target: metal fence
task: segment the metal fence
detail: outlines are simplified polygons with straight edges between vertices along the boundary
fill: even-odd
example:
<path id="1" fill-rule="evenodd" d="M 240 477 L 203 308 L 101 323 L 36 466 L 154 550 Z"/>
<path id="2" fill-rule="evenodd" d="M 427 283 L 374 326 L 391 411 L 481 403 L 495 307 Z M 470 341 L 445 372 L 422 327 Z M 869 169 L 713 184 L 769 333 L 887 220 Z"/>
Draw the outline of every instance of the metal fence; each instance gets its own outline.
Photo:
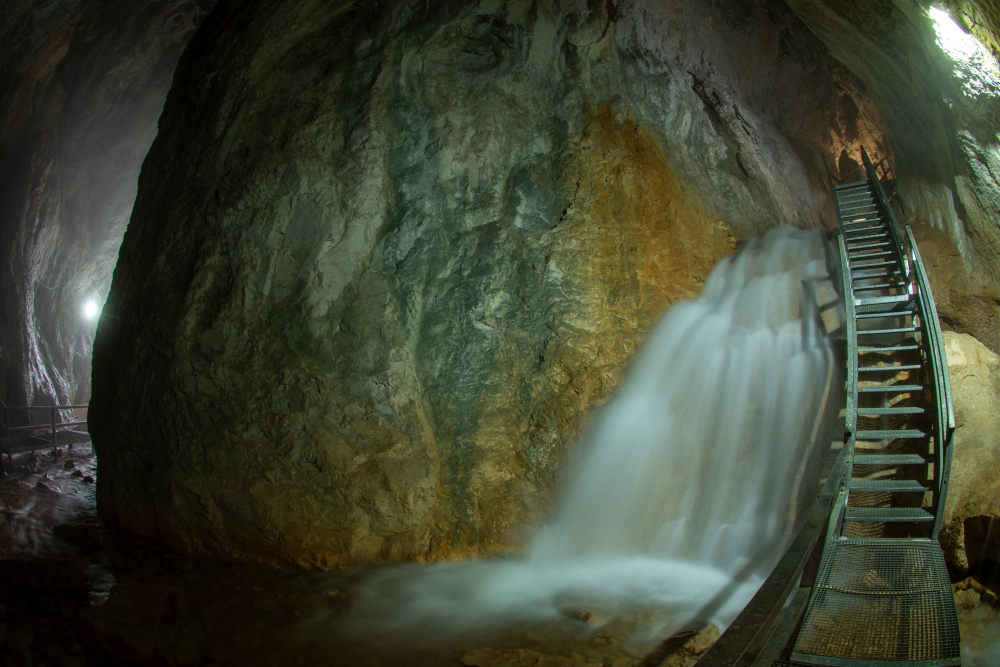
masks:
<path id="1" fill-rule="evenodd" d="M 21 406 L 9 406 L 0 399 L 0 412 L 2 419 L 0 426 L 0 456 L 6 451 L 8 458 L 8 464 L 12 467 L 14 453 L 52 448 L 62 445 L 72 448 L 73 444 L 88 441 L 90 436 L 86 431 L 86 415 L 89 405 Z M 4 467 L 0 458 L 0 474 L 6 474 Z M 84 430 L 77 429 L 82 426 Z"/>

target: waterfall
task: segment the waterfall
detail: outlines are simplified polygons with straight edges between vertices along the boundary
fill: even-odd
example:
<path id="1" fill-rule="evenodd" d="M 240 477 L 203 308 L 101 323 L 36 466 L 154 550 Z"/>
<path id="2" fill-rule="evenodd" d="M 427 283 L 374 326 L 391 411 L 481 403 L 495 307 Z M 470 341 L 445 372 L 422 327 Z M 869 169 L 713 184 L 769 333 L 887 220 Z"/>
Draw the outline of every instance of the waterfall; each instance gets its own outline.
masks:
<path id="1" fill-rule="evenodd" d="M 663 636 L 696 622 L 712 621 L 724 629 L 745 605 L 784 552 L 803 509 L 816 497 L 821 449 L 829 434 L 824 421 L 833 384 L 832 353 L 818 313 L 816 285 L 828 280 L 823 233 L 780 228 L 747 243 L 713 270 L 699 298 L 673 305 L 649 334 L 618 393 L 597 415 L 581 441 L 556 512 L 523 558 L 394 567 L 374 574 L 358 596 L 357 617 L 363 625 L 399 636 L 450 637 L 488 627 L 536 622 L 580 611 L 609 614 L 626 606 L 657 611 L 650 631 Z"/>

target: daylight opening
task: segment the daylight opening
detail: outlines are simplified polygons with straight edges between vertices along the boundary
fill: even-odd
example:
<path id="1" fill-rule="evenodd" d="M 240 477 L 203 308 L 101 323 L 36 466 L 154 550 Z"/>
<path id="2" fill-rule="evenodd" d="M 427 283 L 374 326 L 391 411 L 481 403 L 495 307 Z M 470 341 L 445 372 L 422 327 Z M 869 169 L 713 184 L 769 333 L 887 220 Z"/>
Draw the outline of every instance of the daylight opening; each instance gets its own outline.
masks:
<path id="1" fill-rule="evenodd" d="M 996 59 L 975 36 L 966 32 L 945 12 L 935 7 L 930 7 L 929 14 L 937 35 L 937 43 L 953 62 L 953 72 L 962 82 L 963 93 L 971 97 L 986 95 L 993 97 L 1000 97 L 1000 65 Z"/>

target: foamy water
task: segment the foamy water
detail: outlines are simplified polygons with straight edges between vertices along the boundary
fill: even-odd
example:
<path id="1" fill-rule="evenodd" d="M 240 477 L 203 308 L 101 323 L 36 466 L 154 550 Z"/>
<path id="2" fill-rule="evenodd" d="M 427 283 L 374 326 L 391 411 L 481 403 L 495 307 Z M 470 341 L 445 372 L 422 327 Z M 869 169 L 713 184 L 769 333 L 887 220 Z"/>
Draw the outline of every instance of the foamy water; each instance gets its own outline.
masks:
<path id="1" fill-rule="evenodd" d="M 659 637 L 709 620 L 724 629 L 745 605 L 784 552 L 798 518 L 815 497 L 821 448 L 829 430 L 821 417 L 833 386 L 831 349 L 818 317 L 814 286 L 827 278 L 826 260 L 822 233 L 781 228 L 746 244 L 714 269 L 698 299 L 673 305 L 648 336 L 620 391 L 598 414 L 582 440 L 557 511 L 522 559 L 391 567 L 372 575 L 356 596 L 354 631 L 436 642 L 491 628 L 534 623 L 583 611 L 607 618 L 629 609 L 649 610 L 645 632 Z"/>

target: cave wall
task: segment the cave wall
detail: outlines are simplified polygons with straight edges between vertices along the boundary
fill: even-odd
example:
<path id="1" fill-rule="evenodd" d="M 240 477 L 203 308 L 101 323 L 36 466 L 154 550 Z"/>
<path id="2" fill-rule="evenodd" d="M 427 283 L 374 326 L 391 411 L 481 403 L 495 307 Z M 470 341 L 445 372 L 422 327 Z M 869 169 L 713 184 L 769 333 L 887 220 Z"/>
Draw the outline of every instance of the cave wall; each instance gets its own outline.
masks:
<path id="1" fill-rule="evenodd" d="M 971 334 L 995 352 L 1000 351 L 1000 137 L 1000 85 L 990 94 L 970 95 L 953 62 L 937 42 L 936 32 L 927 14 L 931 2 L 908 0 L 878 0 L 863 3 L 852 0 L 787 0 L 796 14 L 825 44 L 833 56 L 855 73 L 872 93 L 896 159 L 897 185 L 910 214 L 902 222 L 928 226 L 942 232 L 961 257 L 960 266 L 951 274 L 964 296 L 939 309 L 944 327 Z M 956 0 L 945 4 L 999 56 L 996 48 L 1000 14 L 994 1 Z M 934 292 L 955 291 L 954 283 L 935 282 Z"/>
<path id="2" fill-rule="evenodd" d="M 186 549 L 309 567 L 342 567 L 384 559 L 436 559 L 517 550 L 529 528 L 545 517 L 564 460 L 588 415 L 611 394 L 648 328 L 671 302 L 696 295 L 708 272 L 739 241 L 783 223 L 807 228 L 835 224 L 820 155 L 832 161 L 863 143 L 878 157 L 890 153 L 878 108 L 863 86 L 781 2 L 732 0 L 705 2 L 385 2 L 376 6 L 337 2 L 225 0 L 216 7 L 182 57 L 139 188 L 96 343 L 90 429 L 99 455 L 98 498 L 103 519 Z"/>
<path id="3" fill-rule="evenodd" d="M 0 10 L 0 225 L 0 373 L 3 378 L 0 396 L 10 405 L 85 403 L 89 398 L 92 342 L 97 322 L 83 317 L 83 306 L 89 300 L 103 305 L 136 192 L 138 171 L 156 132 L 156 124 L 181 51 L 212 4 L 206 0 L 124 0 L 99 2 L 91 0 L 5 0 Z"/>
<path id="4" fill-rule="evenodd" d="M 943 517 L 940 539 L 947 561 L 966 573 L 987 557 L 1000 562 L 1000 536 L 983 534 L 978 527 L 1000 518 L 1000 439 L 996 438 L 1000 430 L 1000 357 L 970 335 L 946 332 L 944 340 L 953 391 L 956 423 L 952 466 L 947 503 Z"/>

